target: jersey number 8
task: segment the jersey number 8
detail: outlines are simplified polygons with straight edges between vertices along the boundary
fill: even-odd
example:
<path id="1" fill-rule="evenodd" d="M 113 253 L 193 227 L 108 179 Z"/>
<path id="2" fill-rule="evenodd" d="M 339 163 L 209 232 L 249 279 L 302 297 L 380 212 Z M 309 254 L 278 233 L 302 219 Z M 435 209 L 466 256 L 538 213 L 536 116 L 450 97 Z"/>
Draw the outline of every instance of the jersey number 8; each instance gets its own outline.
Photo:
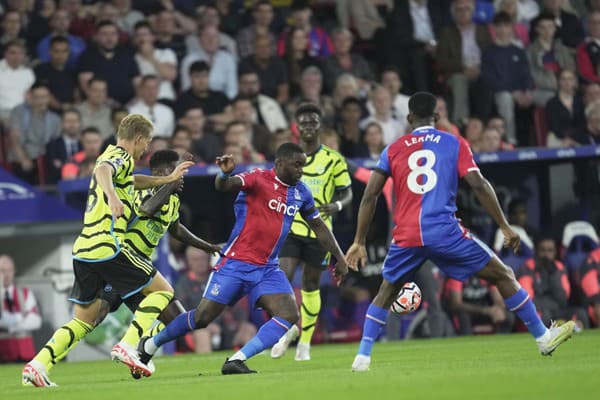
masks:
<path id="1" fill-rule="evenodd" d="M 434 170 L 432 169 L 435 163 L 436 159 L 435 153 L 430 150 L 418 150 L 411 154 L 408 159 L 408 165 L 411 171 L 407 178 L 407 184 L 409 189 L 416 194 L 423 194 L 432 190 L 435 186 L 437 182 L 437 176 Z M 419 178 L 421 175 L 425 175 L 425 181 L 423 184 L 419 183 Z M 419 165 L 418 161 L 422 159 L 426 160 L 423 165 Z"/>

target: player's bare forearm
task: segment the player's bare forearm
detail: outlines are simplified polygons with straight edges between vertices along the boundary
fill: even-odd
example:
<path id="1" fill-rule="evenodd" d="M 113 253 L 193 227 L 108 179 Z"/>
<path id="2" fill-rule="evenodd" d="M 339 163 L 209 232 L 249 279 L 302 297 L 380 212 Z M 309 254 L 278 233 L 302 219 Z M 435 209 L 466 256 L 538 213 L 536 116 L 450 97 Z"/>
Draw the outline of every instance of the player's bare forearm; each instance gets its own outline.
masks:
<path id="1" fill-rule="evenodd" d="M 471 187 L 477 198 L 484 208 L 491 216 L 498 226 L 502 229 L 506 229 L 509 225 L 501 208 L 495 192 L 492 186 L 487 179 L 483 177 L 479 171 L 471 171 L 465 177 L 466 181 Z"/>
<path id="2" fill-rule="evenodd" d="M 325 250 L 329 252 L 338 260 L 345 258 L 340 248 L 338 243 L 330 229 L 328 228 L 320 217 L 318 217 L 311 220 L 307 221 L 310 227 L 315 233 L 318 240 Z"/>
<path id="3" fill-rule="evenodd" d="M 332 204 L 339 201 L 341 203 L 342 207 L 344 207 L 348 206 L 351 202 L 353 198 L 353 193 L 351 187 L 349 187 L 342 190 L 336 192 L 332 200 Z"/>
<path id="4" fill-rule="evenodd" d="M 375 170 L 371 175 L 367 184 L 359 209 L 357 221 L 357 229 L 354 240 L 354 243 L 364 245 L 366 241 L 367 232 L 374 215 L 377 203 L 377 200 L 382 191 L 387 179 L 387 176 Z"/>
<path id="5" fill-rule="evenodd" d="M 165 185 L 172 182 L 167 176 L 152 176 L 140 174 L 136 174 L 132 177 L 134 177 L 134 188 L 137 190 L 141 190 L 151 188 L 158 186 Z"/>
<path id="6" fill-rule="evenodd" d="M 143 201 L 140 208 L 141 212 L 147 215 L 154 215 L 165 204 L 169 201 L 170 195 L 176 191 L 180 184 L 179 182 L 172 182 L 162 186 L 158 189 L 154 195 L 147 199 Z"/>
<path id="7" fill-rule="evenodd" d="M 240 178 L 235 176 L 229 177 L 223 176 L 218 174 L 215 179 L 215 189 L 219 191 L 226 192 L 235 192 L 240 190 L 242 186 L 242 182 Z"/>
<path id="8" fill-rule="evenodd" d="M 220 251 L 219 246 L 210 243 L 200 238 L 188 230 L 184 225 L 178 222 L 169 227 L 169 233 L 176 239 L 187 245 L 195 247 L 209 253 Z"/>

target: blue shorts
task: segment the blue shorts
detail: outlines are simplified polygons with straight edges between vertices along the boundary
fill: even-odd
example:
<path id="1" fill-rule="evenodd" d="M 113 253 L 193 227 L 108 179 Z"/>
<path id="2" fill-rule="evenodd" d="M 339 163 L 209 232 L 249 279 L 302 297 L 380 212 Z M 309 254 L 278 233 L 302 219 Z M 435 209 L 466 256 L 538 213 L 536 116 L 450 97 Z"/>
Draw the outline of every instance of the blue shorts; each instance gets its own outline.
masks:
<path id="1" fill-rule="evenodd" d="M 288 293 L 293 296 L 293 290 L 284 272 L 277 266 L 258 266 L 241 261 L 232 259 L 222 259 L 217 265 L 219 266 L 210 275 L 204 292 L 203 297 L 215 302 L 232 306 L 245 295 L 249 295 L 249 303 L 252 307 L 256 307 L 257 300 L 263 295 L 272 294 Z"/>
<path id="2" fill-rule="evenodd" d="M 384 263 L 382 274 L 387 281 L 394 283 L 400 280 L 410 281 L 416 271 L 426 260 L 430 260 L 448 276 L 457 280 L 462 281 L 475 274 L 488 264 L 491 258 L 495 256 L 494 252 L 486 245 L 469 232 L 465 235 L 458 233 L 451 236 L 438 243 L 419 247 L 402 247 L 392 244 Z"/>

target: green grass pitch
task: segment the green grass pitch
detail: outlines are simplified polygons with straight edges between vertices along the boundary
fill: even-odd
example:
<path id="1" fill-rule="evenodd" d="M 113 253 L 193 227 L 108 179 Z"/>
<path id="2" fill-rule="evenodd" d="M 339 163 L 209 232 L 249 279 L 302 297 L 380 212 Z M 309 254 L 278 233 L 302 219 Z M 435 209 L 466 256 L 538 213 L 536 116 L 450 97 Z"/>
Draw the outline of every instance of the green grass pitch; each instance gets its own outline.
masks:
<path id="1" fill-rule="evenodd" d="M 349 370 L 358 344 L 313 346 L 311 362 L 294 362 L 292 349 L 281 360 L 273 360 L 265 353 L 250 360 L 247 365 L 259 371 L 257 375 L 234 376 L 220 376 L 220 369 L 225 357 L 232 352 L 205 355 L 185 355 L 157 358 L 155 362 L 157 370 L 154 376 L 136 381 L 130 378 L 127 368 L 109 361 L 61 363 L 54 369 L 51 378 L 61 387 L 44 389 L 21 387 L 20 380 L 21 365 L 0 366 L 0 400 L 37 399 L 83 400 L 104 399 L 216 400 L 229 399 L 288 400 L 345 399 L 375 400 L 384 399 L 528 399 L 600 399 L 600 330 L 583 332 L 561 346 L 552 357 L 542 357 L 530 336 L 525 334 L 468 337 L 447 339 L 402 341 L 376 344 L 370 372 L 354 373 Z"/>

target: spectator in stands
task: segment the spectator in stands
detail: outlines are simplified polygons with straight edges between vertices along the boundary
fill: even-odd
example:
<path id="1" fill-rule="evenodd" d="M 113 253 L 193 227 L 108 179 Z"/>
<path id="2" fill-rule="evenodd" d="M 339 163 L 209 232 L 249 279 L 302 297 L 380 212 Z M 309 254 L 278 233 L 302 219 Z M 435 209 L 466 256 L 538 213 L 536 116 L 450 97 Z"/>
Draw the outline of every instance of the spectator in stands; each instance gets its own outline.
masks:
<path id="1" fill-rule="evenodd" d="M 158 102 L 159 88 L 159 80 L 157 76 L 153 75 L 146 75 L 141 78 L 138 91 L 138 100 L 133 103 L 129 108 L 129 113 L 136 114 L 140 114 L 145 116 L 153 122 L 154 126 L 153 136 L 171 137 L 175 124 L 175 119 L 173 111 L 170 107 Z"/>
<path id="2" fill-rule="evenodd" d="M 186 154 L 190 154 L 194 156 L 194 152 L 192 136 L 190 130 L 184 126 L 178 125 L 175 129 L 171 138 L 170 143 L 170 148 L 176 151 L 181 155 Z"/>
<path id="3" fill-rule="evenodd" d="M 542 0 L 542 7 L 540 15 L 547 13 L 554 15 L 556 22 L 557 29 L 555 37 L 561 40 L 564 45 L 571 49 L 575 49 L 584 39 L 584 33 L 583 28 L 577 16 L 563 9 L 563 0 Z M 535 40 L 536 31 L 533 28 L 530 32 L 531 40 Z M 537 19 L 533 19 L 531 22 L 531 27 L 535 28 L 537 24 Z"/>
<path id="4" fill-rule="evenodd" d="M 130 38 L 129 32 L 123 29 L 119 13 L 116 7 L 112 4 L 108 2 L 102 2 L 97 5 L 95 13 L 95 21 L 109 21 L 113 23 L 117 29 L 118 35 L 118 43 L 122 45 L 128 45 Z"/>
<path id="5" fill-rule="evenodd" d="M 269 147 L 269 155 L 271 155 L 266 157 L 270 161 L 274 161 L 274 155 L 279 147 L 284 143 L 290 142 L 294 139 L 292 133 L 290 129 L 281 129 L 276 131 L 275 131 L 271 138 L 271 141 Z"/>
<path id="6" fill-rule="evenodd" d="M 210 65 L 209 86 L 212 90 L 220 91 L 226 94 L 229 99 L 234 98 L 237 94 L 238 90 L 237 83 L 237 66 L 232 55 L 226 51 L 219 49 L 219 32 L 217 28 L 209 25 L 202 28 L 199 35 L 199 47 L 198 51 L 187 54 L 181 63 L 180 69 L 181 89 L 186 91 L 190 86 L 190 79 L 188 74 L 189 68 L 194 61 L 205 61 Z"/>
<path id="7" fill-rule="evenodd" d="M 289 96 L 289 89 L 287 73 L 287 69 L 283 61 L 272 52 L 272 47 L 271 38 L 269 35 L 255 36 L 254 47 L 254 54 L 242 60 L 239 67 L 241 71 L 254 71 L 258 76 L 260 81 L 261 93 L 276 99 L 281 104 L 285 104 Z"/>
<path id="8" fill-rule="evenodd" d="M 441 130 L 452 134 L 456 136 L 460 136 L 460 132 L 458 127 L 453 123 L 450 120 L 448 116 L 448 111 L 447 104 L 443 97 L 437 96 L 436 111 L 438 118 L 436 124 L 436 128 Z"/>
<path id="9" fill-rule="evenodd" d="M 482 151 L 482 147 L 483 133 L 484 129 L 483 122 L 478 118 L 470 118 L 465 125 L 464 136 L 471 148 L 472 152 L 478 152 Z"/>
<path id="10" fill-rule="evenodd" d="M 521 199 L 517 198 L 510 201 L 507 208 L 507 215 L 510 226 L 511 225 L 523 228 L 529 237 L 535 241 L 539 236 L 539 231 L 530 225 L 528 211 L 526 202 Z"/>
<path id="11" fill-rule="evenodd" d="M 307 0 L 294 0 L 291 5 L 291 13 L 292 27 L 300 28 L 307 32 L 309 36 L 309 41 L 308 45 L 309 55 L 321 59 L 329 56 L 334 53 L 333 45 L 329 36 L 325 30 L 317 26 L 314 26 L 312 22 L 312 10 Z M 285 51 L 285 42 L 288 32 L 286 30 L 279 38 L 278 47 L 278 55 L 283 55 Z"/>
<path id="12" fill-rule="evenodd" d="M 288 82 L 290 87 L 290 95 L 292 98 L 298 96 L 300 93 L 300 80 L 303 72 L 310 67 L 319 67 L 320 65 L 318 59 L 309 55 L 308 52 L 308 34 L 303 29 L 297 28 L 292 28 L 286 39 L 285 56 L 285 61 L 287 65 Z"/>
<path id="13" fill-rule="evenodd" d="M 364 58 L 359 54 L 351 52 L 353 41 L 352 33 L 348 29 L 342 28 L 337 28 L 333 33 L 334 54 L 328 57 L 323 60 L 323 67 L 326 91 L 329 93 L 333 88 L 337 77 L 344 73 L 348 73 L 354 76 L 357 80 L 360 87 L 364 89 L 374 78 L 373 72 Z"/>
<path id="14" fill-rule="evenodd" d="M 88 81 L 84 91 L 87 99 L 77 106 L 81 116 L 81 124 L 86 127 L 91 126 L 95 127 L 100 131 L 103 138 L 105 140 L 113 136 L 115 132 L 115 127 L 111 120 L 111 109 L 108 104 L 107 83 L 103 79 L 94 77 Z"/>
<path id="15" fill-rule="evenodd" d="M 587 308 L 588 315 L 593 326 L 600 327 L 600 249 L 596 249 L 589 254 L 586 260 L 579 269 L 578 274 L 578 280 L 577 284 L 581 287 L 584 297 L 584 303 Z"/>
<path id="16" fill-rule="evenodd" d="M 361 146 L 361 131 L 359 126 L 362 112 L 362 105 L 359 99 L 355 97 L 348 97 L 343 100 L 340 112 L 339 113 L 340 118 L 336 126 L 336 130 L 340 136 L 340 152 L 346 157 L 351 158 L 358 157 Z"/>
<path id="17" fill-rule="evenodd" d="M 300 93 L 288 104 L 287 111 L 288 116 L 292 119 L 298 106 L 303 103 L 309 102 L 315 104 L 322 110 L 323 114 L 321 121 L 322 126 L 327 127 L 332 127 L 335 119 L 335 107 L 332 98 L 326 95 L 322 95 L 322 73 L 320 69 L 315 66 L 310 66 L 302 72 L 299 83 L 300 87 Z"/>
<path id="18" fill-rule="evenodd" d="M 216 157 L 221 154 L 222 147 L 219 139 L 215 135 L 204 130 L 206 120 L 202 108 L 198 107 L 192 107 L 185 112 L 183 118 L 180 119 L 180 123 L 190 131 L 194 142 L 194 154 L 197 155 L 200 161 L 211 164 L 215 161 Z"/>
<path id="19" fill-rule="evenodd" d="M 227 125 L 224 135 L 224 142 L 226 146 L 237 145 L 241 150 L 241 156 L 244 163 L 260 163 L 265 161 L 265 156 L 254 148 L 253 143 L 253 138 L 250 136 L 251 132 L 246 129 L 246 125 L 242 122 L 238 121 L 233 121 Z"/>
<path id="20" fill-rule="evenodd" d="M 518 21 L 528 24 L 536 17 L 540 14 L 540 8 L 537 0 L 518 0 L 517 4 L 518 16 Z M 495 3 L 499 3 L 500 0 L 496 0 Z"/>
<path id="21" fill-rule="evenodd" d="M 490 118 L 486 124 L 486 128 L 489 127 L 496 129 L 499 132 L 502 139 L 502 143 L 505 143 L 507 147 L 505 148 L 508 150 L 514 149 L 514 146 L 511 144 L 506 142 L 506 125 L 503 118 L 501 116 L 495 115 Z"/>
<path id="22" fill-rule="evenodd" d="M 560 261 L 556 260 L 557 252 L 555 241 L 548 237 L 537 240 L 535 248 L 535 257 L 526 261 L 518 271 L 517 276 L 520 284 L 528 292 L 545 324 L 550 324 L 552 320 L 563 319 L 575 319 L 585 326 L 589 326 L 586 312 L 578 307 L 571 307 L 568 302 L 571 290 L 565 266 Z"/>
<path id="23" fill-rule="evenodd" d="M 234 120 L 245 125 L 246 132 L 248 137 L 252 138 L 252 144 L 255 149 L 267 157 L 271 157 L 274 153 L 270 153 L 270 144 L 272 137 L 272 133 L 264 125 L 255 122 L 255 110 L 250 99 L 243 97 L 237 97 L 232 104 L 232 112 Z"/>
<path id="24" fill-rule="evenodd" d="M 491 332 L 506 333 L 511 333 L 515 318 L 513 314 L 507 311 L 502 298 L 497 288 L 488 284 L 487 282 L 474 276 L 463 281 L 459 281 L 451 278 L 447 279 L 444 285 L 444 296 L 446 300 L 447 308 L 453 322 L 454 328 L 459 335 L 471 335 L 477 332 L 477 326 L 487 325 L 491 324 L 492 328 Z M 491 333 L 488 329 L 485 333 Z"/>
<path id="25" fill-rule="evenodd" d="M 77 65 L 79 58 L 86 48 L 86 42 L 80 38 L 69 33 L 69 28 L 71 23 L 71 19 L 68 13 L 65 9 L 57 9 L 50 19 L 50 33 L 40 40 L 37 45 L 36 50 L 37 58 L 42 62 L 48 62 L 51 58 L 51 51 L 52 39 L 56 37 L 63 37 L 67 39 L 69 51 L 67 65 L 74 70 Z"/>
<path id="26" fill-rule="evenodd" d="M 496 129 L 492 128 L 485 128 L 481 134 L 481 138 L 480 145 L 478 151 L 481 152 L 485 152 L 490 153 L 494 152 L 501 151 L 501 138 L 500 134 Z"/>
<path id="27" fill-rule="evenodd" d="M 409 93 L 431 89 L 432 77 L 431 63 L 437 47 L 439 29 L 443 27 L 445 18 L 449 15 L 446 2 L 429 0 L 410 0 L 395 3 L 387 18 L 387 25 L 385 33 L 381 38 L 385 43 L 378 45 L 386 55 L 385 64 L 395 65 L 401 71 L 402 79 L 407 85 Z"/>
<path id="28" fill-rule="evenodd" d="M 254 110 L 252 114 L 252 123 L 264 125 L 271 133 L 278 129 L 287 129 L 288 123 L 280 106 L 275 100 L 267 95 L 261 93 L 261 82 L 257 73 L 252 70 L 240 70 L 239 77 L 239 97 L 243 97 L 250 102 Z"/>
<path id="29" fill-rule="evenodd" d="M 365 41 L 369 41 L 375 38 L 377 32 L 382 31 L 386 26 L 384 16 L 388 14 L 393 7 L 394 2 L 390 0 L 372 1 L 374 0 L 346 0 L 337 2 L 337 10 L 338 20 L 344 28 L 355 29 L 360 39 Z"/>
<path id="30" fill-rule="evenodd" d="M 68 40 L 62 36 L 54 36 L 50 41 L 49 53 L 50 57 L 49 61 L 36 66 L 34 70 L 36 80 L 47 83 L 51 94 L 51 99 L 50 106 L 53 110 L 58 111 L 72 107 L 75 99 L 76 84 L 76 79 L 75 72 L 67 66 L 67 60 L 71 51 Z"/>
<path id="31" fill-rule="evenodd" d="M 50 0 L 43 0 L 38 2 L 38 6 L 31 10 L 28 16 L 27 27 L 27 45 L 28 49 L 31 54 L 35 53 L 35 47 L 38 43 L 50 30 L 50 21 L 57 9 L 57 2 Z"/>
<path id="32" fill-rule="evenodd" d="M 91 176 L 91 170 L 88 168 L 89 164 L 94 165 L 101 151 L 103 142 L 99 130 L 93 127 L 86 127 L 81 133 L 81 138 L 80 140 L 82 149 L 71 157 L 69 161 L 62 166 L 61 175 L 62 180 L 68 180 Z"/>
<path id="33" fill-rule="evenodd" d="M 483 50 L 492 43 L 488 31 L 484 26 L 474 24 L 473 19 L 475 4 L 474 0 L 457 0 L 452 3 L 451 10 L 455 22 L 444 29 L 440 34 L 439 45 L 437 49 L 437 60 L 451 90 L 452 96 L 452 120 L 460 124 L 464 124 L 471 114 L 470 104 L 473 103 L 473 113 L 484 118 L 488 116 L 491 102 L 485 99 L 490 96 L 481 81 L 481 55 Z"/>
<path id="34" fill-rule="evenodd" d="M 381 86 L 377 86 L 372 90 L 370 98 L 373 104 L 374 112 L 361 121 L 361 129 L 365 129 L 370 122 L 375 122 L 379 123 L 383 130 L 384 134 L 384 143 L 387 145 L 392 143 L 398 138 L 406 133 L 407 125 L 407 121 L 400 121 L 393 117 L 392 112 L 392 99 L 388 90 Z"/>
<path id="35" fill-rule="evenodd" d="M 131 52 L 124 48 L 118 45 L 118 28 L 114 22 L 103 20 L 98 23 L 94 37 L 95 45 L 87 48 L 82 55 L 79 61 L 79 82 L 81 87 L 85 88 L 89 80 L 93 77 L 101 78 L 106 82 L 109 98 L 120 104 L 125 104 L 133 98 L 134 94 L 134 83 L 137 79 L 139 74 L 139 69 Z"/>
<path id="36" fill-rule="evenodd" d="M 274 14 L 273 7 L 269 1 L 265 0 L 260 0 L 255 3 L 252 14 L 253 23 L 246 27 L 241 29 L 236 36 L 237 46 L 240 58 L 245 58 L 254 54 L 254 41 L 257 36 L 270 35 L 272 39 L 272 45 L 275 43 L 276 39 L 271 30 Z"/>
<path id="37" fill-rule="evenodd" d="M 60 117 L 49 109 L 50 95 L 48 87 L 42 83 L 36 83 L 31 88 L 28 96 L 29 100 L 11 110 L 9 127 L 12 146 L 9 159 L 13 162 L 13 173 L 32 184 L 35 180 L 36 173 L 40 172 L 36 164 L 36 160 L 45 154 L 46 145 L 53 139 L 59 136 L 61 124 Z"/>
<path id="38" fill-rule="evenodd" d="M 344 99 L 348 97 L 353 97 L 360 98 L 361 95 L 359 86 L 357 81 L 352 75 L 348 74 L 342 74 L 337 78 L 333 94 L 334 105 L 339 109 L 341 106 Z M 364 107 L 364 105 L 361 101 L 361 107 Z M 362 101 L 362 97 L 360 100 Z"/>
<path id="39" fill-rule="evenodd" d="M 528 24 L 523 22 L 519 21 L 518 8 L 518 0 L 501 0 L 495 4 L 496 13 L 503 12 L 507 13 L 511 18 L 513 22 L 513 30 L 514 36 L 513 43 L 519 47 L 524 49 L 528 47 L 529 43 L 529 39 Z M 490 33 L 493 40 L 495 39 L 495 30 L 490 25 Z"/>
<path id="40" fill-rule="evenodd" d="M 193 309 L 199 302 L 202 297 L 208 282 L 211 270 L 210 261 L 210 255 L 199 249 L 192 247 L 188 247 L 185 252 L 186 263 L 188 268 L 186 274 L 181 275 L 179 279 L 175 285 L 175 289 L 178 293 L 178 297 L 185 309 Z M 212 344 L 214 340 L 219 345 L 221 341 L 221 328 L 218 320 L 208 325 L 206 328 L 196 330 L 191 333 L 194 348 L 192 349 L 197 353 L 211 353 L 213 348 Z"/>
<path id="41" fill-rule="evenodd" d="M 575 69 L 575 64 L 574 59 L 569 49 L 557 38 L 555 40 L 556 24 L 554 16 L 548 13 L 543 13 L 536 20 L 535 30 L 537 34 L 535 41 L 527 49 L 528 61 L 531 69 L 531 73 L 535 87 L 533 94 L 535 104 L 539 107 L 543 107 L 556 93 L 558 89 L 558 83 L 557 76 L 560 71 L 564 69 Z"/>
<path id="42" fill-rule="evenodd" d="M 155 37 L 151 26 L 148 21 L 143 20 L 135 24 L 133 40 L 136 49 L 135 60 L 141 75 L 154 75 L 158 77 L 160 83 L 159 88 L 158 98 L 162 100 L 175 101 L 175 92 L 173 84 L 177 77 L 177 59 L 174 51 L 168 48 L 160 49 L 155 47 Z"/>
<path id="43" fill-rule="evenodd" d="M 409 96 L 400 93 L 403 84 L 400 78 L 400 74 L 396 67 L 384 67 L 381 73 L 381 80 L 380 84 L 387 89 L 392 97 L 392 114 L 394 118 L 400 121 L 404 121 L 408 115 L 408 104 Z M 373 111 L 373 106 L 371 101 L 367 101 L 367 109 L 371 114 Z"/>
<path id="44" fill-rule="evenodd" d="M 166 137 L 154 136 L 151 141 L 146 150 L 144 157 L 140 160 L 136 161 L 135 168 L 149 168 L 150 160 L 152 156 L 155 152 L 169 149 L 169 141 Z"/>
<path id="45" fill-rule="evenodd" d="M 45 155 L 48 183 L 56 183 L 61 177 L 61 171 L 65 163 L 81 150 L 82 145 L 80 141 L 81 125 L 80 115 L 78 111 L 74 109 L 68 109 L 63 112 L 62 119 L 62 127 L 61 136 L 52 140 L 46 145 Z"/>
<path id="46" fill-rule="evenodd" d="M 383 129 L 379 123 L 375 122 L 370 122 L 364 129 L 364 133 L 362 139 L 362 143 L 355 157 L 368 158 L 374 160 L 378 160 L 385 146 Z"/>
<path id="47" fill-rule="evenodd" d="M 31 333 L 41 327 L 42 321 L 33 292 L 28 288 L 16 285 L 14 281 L 15 271 L 14 260 L 8 255 L 0 255 L 0 292 L 3 296 L 0 300 L 0 363 L 13 362 L 21 362 L 31 359 L 35 354 L 35 347 Z"/>
<path id="48" fill-rule="evenodd" d="M 322 144 L 336 151 L 340 152 L 340 138 L 336 131 L 330 128 L 322 128 L 319 135 Z"/>
<path id="49" fill-rule="evenodd" d="M 81 0 L 61 0 L 60 7 L 66 10 L 71 20 L 69 31 L 72 34 L 86 41 L 92 38 L 95 28 L 95 7 L 84 6 Z"/>
<path id="50" fill-rule="evenodd" d="M 25 56 L 25 46 L 23 40 L 17 39 L 5 44 L 4 58 L 0 62 L 0 120 L 6 121 L 13 108 L 22 103 L 25 99 L 25 95 L 34 82 L 35 78 L 33 71 L 24 64 Z"/>
<path id="51" fill-rule="evenodd" d="M 176 55 L 178 61 L 181 62 L 186 54 L 186 49 L 185 38 L 181 35 L 177 33 L 175 14 L 173 10 L 164 8 L 154 16 L 154 22 L 153 24 L 156 37 L 155 47 L 159 49 L 171 49 Z"/>
<path id="52" fill-rule="evenodd" d="M 588 15 L 587 22 L 588 36 L 577 48 L 576 57 L 577 55 L 577 68 L 582 79 L 589 83 L 600 83 L 600 76 L 598 69 L 600 62 L 600 12 L 593 12 Z"/>
<path id="53" fill-rule="evenodd" d="M 175 106 L 175 110 L 177 117 L 183 115 L 188 108 L 195 107 L 201 107 L 209 121 L 216 125 L 224 125 L 231 118 L 227 109 L 229 101 L 223 92 L 214 91 L 209 88 L 209 79 L 210 69 L 208 64 L 204 61 L 196 61 L 190 65 L 189 73 L 191 85 L 189 89 L 178 96 Z"/>
<path id="54" fill-rule="evenodd" d="M 136 24 L 144 19 L 144 15 L 138 10 L 132 9 L 131 0 L 112 0 L 112 4 L 116 9 L 118 16 L 117 24 L 121 30 L 126 32 L 131 36 L 134 32 Z"/>
<path id="55" fill-rule="evenodd" d="M 189 53 L 199 51 L 199 45 L 197 32 L 201 31 L 204 26 L 213 26 L 219 30 L 219 48 L 228 51 L 230 55 L 232 55 L 236 64 L 238 61 L 238 54 L 235 41 L 227 34 L 221 31 L 220 16 L 217 8 L 211 5 L 206 5 L 199 8 L 197 18 L 196 28 L 193 33 L 186 36 L 185 41 L 188 54 Z"/>
<path id="56" fill-rule="evenodd" d="M 585 120 L 583 100 L 581 96 L 577 93 L 577 76 L 573 69 L 563 69 L 558 76 L 558 91 L 555 97 L 549 100 L 545 107 L 548 132 L 546 145 L 549 147 L 572 147 L 578 145 L 578 135 L 583 129 L 585 125 Z"/>
<path id="57" fill-rule="evenodd" d="M 584 144 L 600 144 L 600 100 L 592 103 L 586 107 L 585 112 L 586 123 L 585 128 L 577 138 L 577 142 Z"/>
<path id="58" fill-rule="evenodd" d="M 8 10 L 4 15 L 2 19 L 1 31 L 0 38 L 0 50 L 2 55 L 6 52 L 8 43 L 9 43 L 15 40 L 24 40 L 25 36 L 23 32 L 23 28 L 20 15 L 16 11 L 12 11 Z"/>
<path id="59" fill-rule="evenodd" d="M 531 90 L 533 85 L 526 54 L 523 50 L 512 44 L 513 31 L 511 18 L 505 13 L 499 13 L 494 18 L 494 27 L 496 31 L 496 41 L 484 50 L 482 56 L 482 77 L 485 84 L 492 90 L 498 111 L 505 121 L 508 141 L 512 144 L 516 144 L 517 140 L 515 121 L 515 107 L 522 109 L 529 108 L 533 101 Z"/>
<path id="60" fill-rule="evenodd" d="M 584 86 L 583 91 L 583 102 L 585 107 L 598 100 L 600 100 L 600 83 L 589 83 Z"/>

